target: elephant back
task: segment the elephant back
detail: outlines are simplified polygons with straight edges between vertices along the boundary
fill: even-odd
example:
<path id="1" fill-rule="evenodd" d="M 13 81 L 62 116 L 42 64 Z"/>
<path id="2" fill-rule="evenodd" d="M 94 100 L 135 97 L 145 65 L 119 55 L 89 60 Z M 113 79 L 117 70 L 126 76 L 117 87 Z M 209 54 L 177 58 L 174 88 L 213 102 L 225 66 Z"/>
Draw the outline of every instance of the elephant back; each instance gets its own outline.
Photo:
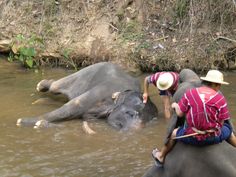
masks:
<path id="1" fill-rule="evenodd" d="M 179 85 L 177 90 L 173 96 L 173 100 L 176 102 L 178 102 L 187 90 L 193 88 L 199 87 L 201 85 L 201 81 L 197 74 L 193 71 L 189 69 L 183 69 L 179 74 Z"/>
<path id="2" fill-rule="evenodd" d="M 173 96 L 173 100 L 174 102 L 178 102 L 182 97 L 186 91 L 192 88 L 195 88 L 200 86 L 201 84 L 201 82 L 196 81 L 194 82 L 184 82 L 180 83 L 177 90 Z"/>
<path id="3" fill-rule="evenodd" d="M 144 177 L 200 177 L 198 176 L 205 177 L 215 177 L 213 176 L 222 177 L 236 177 L 236 152 L 235 148 L 230 145 L 225 141 L 219 144 L 206 146 L 194 146 L 178 142 L 173 149 L 168 155 L 165 160 L 164 168 L 159 168 L 154 165 L 142 176 Z"/>
<path id="4" fill-rule="evenodd" d="M 180 83 L 185 82 L 200 82 L 200 79 L 196 73 L 190 69 L 182 69 L 180 73 L 179 72 L 179 77 Z"/>

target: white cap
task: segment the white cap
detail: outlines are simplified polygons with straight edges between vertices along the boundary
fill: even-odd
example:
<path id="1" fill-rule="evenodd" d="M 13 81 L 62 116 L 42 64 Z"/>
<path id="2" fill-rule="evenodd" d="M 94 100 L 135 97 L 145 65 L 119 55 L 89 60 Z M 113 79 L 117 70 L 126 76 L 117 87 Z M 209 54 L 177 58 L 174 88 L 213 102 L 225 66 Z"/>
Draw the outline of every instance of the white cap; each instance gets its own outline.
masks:
<path id="1" fill-rule="evenodd" d="M 223 75 L 220 71 L 216 70 L 211 70 L 207 73 L 206 77 L 200 77 L 201 80 L 202 78 L 202 80 L 215 83 L 228 85 L 229 84 L 228 82 L 224 82 Z"/>
<path id="2" fill-rule="evenodd" d="M 166 90 L 171 87 L 174 81 L 174 79 L 172 75 L 170 73 L 166 72 L 166 73 L 161 74 L 158 79 L 156 83 L 157 88 L 160 90 Z"/>

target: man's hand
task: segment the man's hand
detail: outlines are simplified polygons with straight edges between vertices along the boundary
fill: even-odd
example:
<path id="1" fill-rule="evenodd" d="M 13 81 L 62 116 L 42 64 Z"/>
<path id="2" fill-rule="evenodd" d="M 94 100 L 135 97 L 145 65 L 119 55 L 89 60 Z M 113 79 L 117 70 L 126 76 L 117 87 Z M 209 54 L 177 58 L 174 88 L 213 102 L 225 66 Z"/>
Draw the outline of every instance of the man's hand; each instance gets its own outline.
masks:
<path id="1" fill-rule="evenodd" d="M 175 108 L 179 105 L 175 102 L 173 102 L 171 106 L 173 109 L 177 109 Z"/>
<path id="2" fill-rule="evenodd" d="M 171 106 L 175 111 L 178 117 L 183 117 L 184 115 L 184 114 L 180 109 L 179 105 L 175 102 L 173 102 Z"/>
<path id="3" fill-rule="evenodd" d="M 143 93 L 143 103 L 147 103 L 148 95 L 147 93 Z"/>

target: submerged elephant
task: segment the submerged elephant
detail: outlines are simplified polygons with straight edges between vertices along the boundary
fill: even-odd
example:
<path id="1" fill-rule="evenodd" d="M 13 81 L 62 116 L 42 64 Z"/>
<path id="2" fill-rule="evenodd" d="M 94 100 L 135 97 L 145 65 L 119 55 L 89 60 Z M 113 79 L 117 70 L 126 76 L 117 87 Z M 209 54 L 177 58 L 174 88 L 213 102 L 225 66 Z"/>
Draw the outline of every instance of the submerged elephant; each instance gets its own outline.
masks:
<path id="1" fill-rule="evenodd" d="M 56 94 L 63 94 L 68 97 L 68 102 L 61 107 L 51 112 L 31 118 L 26 118 L 18 119 L 17 125 L 29 125 L 39 127 L 52 123 L 76 118 L 85 119 L 91 118 L 102 119 L 107 119 L 108 123 L 115 128 L 124 130 L 139 127 L 145 123 L 156 117 L 158 112 L 156 106 L 149 99 L 147 104 L 143 104 L 140 83 L 138 79 L 131 76 L 121 69 L 121 68 L 114 64 L 106 62 L 101 62 L 82 69 L 75 73 L 56 81 L 52 80 L 43 80 L 38 83 L 37 88 L 38 91 L 43 92 L 47 91 Z"/>
<path id="2" fill-rule="evenodd" d="M 181 142 L 177 142 L 173 149 L 167 154 L 163 168 L 159 168 L 154 164 L 142 177 L 200 177 L 198 176 L 205 177 L 236 177 L 236 149 L 230 145 L 226 142 L 218 144 L 200 147 L 185 144 Z M 174 101 L 178 102 L 183 95 L 187 89 L 200 86 L 201 82 L 198 76 L 192 71 L 188 69 L 185 69 L 180 72 L 180 84 L 176 92 L 173 97 Z M 183 118 L 177 118 L 176 114 L 173 114 L 169 126 L 167 133 L 166 143 L 170 137 L 171 133 L 173 129 L 183 124 Z"/>

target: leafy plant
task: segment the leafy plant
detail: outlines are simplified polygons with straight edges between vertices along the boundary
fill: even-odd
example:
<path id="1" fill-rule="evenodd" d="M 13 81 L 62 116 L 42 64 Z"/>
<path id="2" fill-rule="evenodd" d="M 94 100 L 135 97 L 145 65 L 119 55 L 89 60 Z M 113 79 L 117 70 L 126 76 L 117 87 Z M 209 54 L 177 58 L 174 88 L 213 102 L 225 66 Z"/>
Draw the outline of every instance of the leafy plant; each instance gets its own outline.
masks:
<path id="1" fill-rule="evenodd" d="M 189 6 L 190 1 L 188 0 L 177 0 L 176 5 L 176 9 L 175 9 L 177 17 L 180 19 L 182 19 L 188 14 Z"/>
<path id="2" fill-rule="evenodd" d="M 137 41 L 142 39 L 144 34 L 141 32 L 140 27 L 140 26 L 136 21 L 132 20 L 126 24 L 125 23 L 121 32 L 121 35 L 124 41 Z"/>
<path id="3" fill-rule="evenodd" d="M 135 52 L 138 52 L 142 49 L 147 49 L 151 47 L 151 44 L 149 42 L 145 41 L 143 42 L 142 42 L 138 45 L 135 47 Z"/>
<path id="4" fill-rule="evenodd" d="M 18 34 L 13 41 L 11 46 L 12 50 L 8 58 L 9 61 L 17 60 L 21 62 L 25 67 L 32 68 L 37 64 L 34 60 L 34 59 L 36 56 L 36 48 L 41 49 L 43 48 L 43 40 L 40 38 L 33 35 L 29 38 L 25 38 L 22 34 Z"/>
<path id="5" fill-rule="evenodd" d="M 70 56 L 70 55 L 72 51 L 72 49 L 69 49 L 65 48 L 62 53 L 62 55 L 66 61 L 68 64 L 69 62 L 69 66 L 70 64 L 77 72 L 78 69 L 75 62 L 73 60 Z"/>

